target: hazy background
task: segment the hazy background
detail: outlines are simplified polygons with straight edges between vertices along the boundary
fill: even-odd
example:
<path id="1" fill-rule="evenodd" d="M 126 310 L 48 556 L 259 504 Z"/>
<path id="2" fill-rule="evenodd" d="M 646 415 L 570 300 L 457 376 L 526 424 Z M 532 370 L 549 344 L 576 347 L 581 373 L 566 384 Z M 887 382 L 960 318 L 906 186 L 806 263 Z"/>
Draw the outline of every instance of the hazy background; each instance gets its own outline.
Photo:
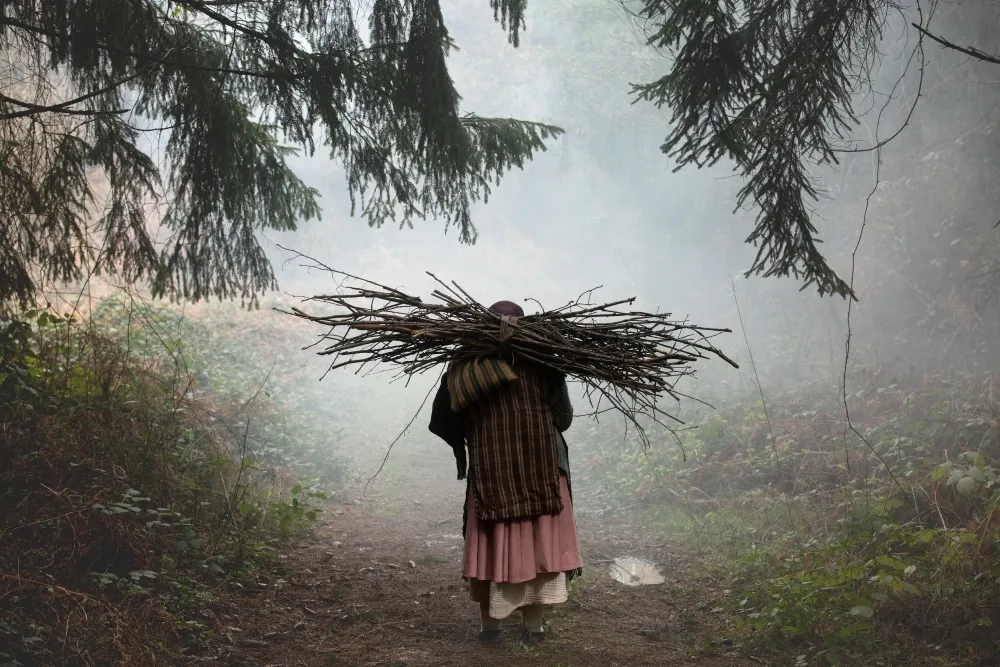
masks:
<path id="1" fill-rule="evenodd" d="M 467 112 L 555 123 L 567 132 L 520 172 L 507 175 L 475 213 L 479 243 L 465 247 L 436 220 L 418 221 L 413 229 L 372 229 L 351 214 L 343 169 L 324 154 L 292 160 L 295 171 L 322 195 L 323 219 L 264 239 L 282 288 L 251 311 L 236 302 L 168 303 L 137 284 L 67 286 L 60 302 L 23 316 L 34 334 L 17 327 L 1 343 L 0 390 L 0 596 L 20 603 L 0 611 L 0 653 L 24 645 L 22 663 L 140 660 L 145 646 L 167 661 L 172 645 L 230 660 L 244 656 L 399 664 L 462 664 L 476 611 L 458 593 L 463 493 L 450 449 L 426 429 L 437 372 L 393 384 L 393 367 L 363 378 L 343 369 L 323 377 L 329 360 L 306 347 L 326 333 L 322 327 L 275 310 L 296 305 L 321 314 L 324 304 L 299 299 L 337 290 L 330 274 L 305 268 L 279 245 L 339 269 L 428 298 L 436 286 L 426 272 L 457 282 L 486 305 L 503 298 L 555 308 L 600 285 L 595 300 L 637 299 L 635 307 L 734 331 L 715 341 L 741 368 L 706 359 L 679 389 L 717 407 L 686 399 L 678 415 L 695 428 L 679 433 L 650 428 L 648 449 L 612 415 L 576 419 L 567 433 L 577 525 L 586 570 L 578 604 L 557 615 L 554 654 L 576 663 L 706 664 L 743 654 L 769 664 L 1000 664 L 994 628 L 1000 623 L 1000 490 L 1000 348 L 1000 258 L 1000 68 L 917 39 L 915 5 L 892 16 L 871 72 L 857 72 L 859 119 L 840 164 L 814 171 L 828 196 L 815 203 L 814 218 L 827 258 L 858 292 L 854 306 L 790 279 L 743 278 L 756 250 L 745 243 L 757 212 L 733 211 L 742 182 L 728 164 L 677 173 L 659 148 L 669 131 L 667 112 L 631 101 L 629 84 L 654 81 L 668 72 L 670 61 L 644 44 L 643 30 L 615 0 L 531 0 L 520 48 L 514 50 L 485 0 L 442 0 L 445 19 L 459 48 L 448 61 Z M 935 35 L 998 54 L 999 0 L 919 1 Z M 606 574 L 618 556 L 642 556 L 662 567 L 666 585 L 645 595 L 615 589 Z M 104 203 L 109 180 L 94 168 L 95 211 Z M 148 149 L 165 164 L 161 132 L 148 132 Z M 49 318 L 54 309 L 93 326 L 66 326 Z M 102 609 L 81 620 L 86 601 Z M 894 136 L 877 154 L 865 149 Z"/>
<path id="2" fill-rule="evenodd" d="M 677 173 L 658 147 L 667 133 L 669 115 L 648 104 L 631 104 L 630 83 L 650 81 L 666 72 L 667 60 L 642 43 L 642 26 L 614 2 L 599 0 L 530 4 L 520 47 L 514 50 L 482 0 L 445 0 L 446 22 L 460 49 L 449 58 L 450 72 L 463 96 L 463 111 L 535 120 L 562 126 L 567 132 L 525 168 L 504 178 L 487 203 L 476 206 L 477 244 L 465 246 L 437 220 L 418 221 L 413 229 L 369 228 L 363 219 L 351 216 L 342 169 L 323 154 L 293 160 L 295 171 L 322 194 L 323 220 L 302 225 L 297 233 L 267 235 L 283 293 L 305 296 L 332 291 L 330 277 L 290 262 L 278 245 L 301 251 L 331 266 L 427 297 L 435 286 L 426 271 L 457 282 L 485 304 L 504 298 L 524 303 L 529 296 L 552 308 L 600 284 L 597 300 L 637 296 L 636 308 L 671 312 L 702 325 L 734 329 L 716 341 L 743 366 L 739 371 L 713 361 L 698 366 L 700 381 L 687 389 L 712 396 L 746 393 L 759 378 L 766 391 L 809 380 L 827 380 L 833 395 L 840 391 L 846 335 L 846 302 L 836 297 L 821 298 L 791 279 L 743 278 L 755 251 L 743 241 L 752 228 L 754 211 L 732 214 L 741 181 L 728 164 Z M 994 68 L 926 44 L 922 99 L 907 129 L 883 151 L 879 187 L 875 189 L 875 153 L 849 154 L 838 168 L 816 171 L 831 197 L 817 203 L 817 224 L 826 254 L 846 278 L 863 221 L 866 233 L 858 251 L 855 284 L 860 299 L 852 312 L 852 365 L 847 384 L 889 384 L 902 374 L 967 369 L 996 362 L 997 307 L 994 292 L 1000 203 L 994 168 L 998 136 L 988 130 L 999 117 L 1000 75 Z M 863 124 L 854 135 L 861 147 L 900 128 L 916 96 L 921 66 L 915 31 L 895 16 L 870 90 L 858 98 Z M 316 386 L 315 400 L 322 404 L 336 387 L 349 392 L 355 415 L 369 426 L 372 445 L 382 450 L 420 405 L 434 377 L 389 389 L 386 377 L 360 379 L 339 371 Z M 946 5 L 935 19 L 936 30 L 989 51 L 995 43 L 971 2 L 960 12 Z M 317 379 L 324 361 L 305 351 L 295 358 Z M 426 414 L 417 420 L 413 438 L 426 439 Z M 744 333 L 756 360 L 756 374 L 749 364 Z M 735 306 L 734 289 L 743 315 L 744 332 Z"/>

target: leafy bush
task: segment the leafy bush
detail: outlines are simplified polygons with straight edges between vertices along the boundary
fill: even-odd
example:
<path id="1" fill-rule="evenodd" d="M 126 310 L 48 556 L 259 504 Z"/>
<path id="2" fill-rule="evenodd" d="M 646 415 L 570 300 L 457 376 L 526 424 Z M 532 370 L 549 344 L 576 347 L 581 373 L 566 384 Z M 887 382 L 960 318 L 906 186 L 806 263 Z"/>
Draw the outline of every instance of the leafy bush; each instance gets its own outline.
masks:
<path id="1" fill-rule="evenodd" d="M 131 350 L 135 356 L 159 368 L 189 376 L 191 395 L 204 396 L 211 402 L 214 396 L 245 396 L 255 412 L 246 436 L 270 465 L 288 465 L 317 485 L 342 485 L 348 478 L 353 464 L 338 445 L 344 436 L 344 424 L 356 422 L 354 405 L 343 394 L 331 399 L 316 392 L 316 370 L 305 365 L 298 349 L 310 342 L 304 326 L 294 319 L 265 310 L 250 312 L 225 304 L 189 313 L 179 306 L 162 303 L 151 305 L 107 299 L 93 313 L 90 320 Z M 237 411 L 243 415 L 247 409 L 237 405 Z"/>
<path id="2" fill-rule="evenodd" d="M 992 629 L 1000 587 L 1000 519 L 996 464 L 1000 459 L 999 422 L 989 403 L 991 374 L 927 376 L 909 384 L 868 374 L 865 388 L 848 397 L 855 433 L 844 420 L 842 402 L 827 388 L 817 384 L 769 397 L 766 415 L 758 396 L 688 420 L 697 427 L 654 443 L 649 451 L 615 442 L 621 437 L 604 425 L 573 432 L 576 473 L 605 488 L 624 507 L 634 507 L 653 529 L 687 536 L 691 548 L 701 550 L 714 578 L 726 581 L 728 594 L 720 605 L 729 611 L 736 643 L 744 650 L 796 664 L 917 664 L 986 665 L 1000 660 Z"/>
<path id="3" fill-rule="evenodd" d="M 324 494 L 297 481 L 296 472 L 253 439 L 273 428 L 273 413 L 223 393 L 192 395 L 188 375 L 148 357 L 142 360 L 119 340 L 48 311 L 26 313 L 0 328 L 0 549 L 0 665 L 146 665 L 175 656 L 182 642 L 192 651 L 204 629 L 196 614 L 212 602 L 212 590 L 220 586 L 236 590 L 261 576 L 261 566 L 274 554 L 277 542 L 311 527 Z"/>
<path id="4" fill-rule="evenodd" d="M 862 664 L 878 654 L 890 664 L 914 664 L 912 654 L 924 652 L 928 664 L 938 664 L 946 656 L 967 660 L 948 664 L 989 664 L 998 658 L 992 628 L 996 616 L 994 600 L 1000 592 L 1000 563 L 994 554 L 1000 522 L 975 523 L 975 529 L 933 527 L 914 522 L 899 523 L 887 515 L 889 510 L 903 503 L 882 498 L 867 506 L 867 516 L 853 516 L 843 521 L 835 534 L 797 545 L 786 539 L 745 555 L 733 584 L 739 590 L 732 607 L 741 619 L 737 626 L 749 648 L 770 648 L 790 645 L 800 647 L 799 664 Z M 984 508 L 991 517 L 999 497 L 994 492 Z"/>

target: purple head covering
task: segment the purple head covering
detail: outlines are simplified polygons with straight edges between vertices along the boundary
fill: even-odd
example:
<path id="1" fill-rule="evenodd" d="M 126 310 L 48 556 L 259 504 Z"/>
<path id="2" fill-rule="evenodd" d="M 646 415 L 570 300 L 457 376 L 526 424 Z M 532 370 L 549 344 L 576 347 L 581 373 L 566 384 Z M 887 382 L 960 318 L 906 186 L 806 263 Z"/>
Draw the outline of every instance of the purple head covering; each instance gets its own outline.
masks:
<path id="1" fill-rule="evenodd" d="M 490 306 L 489 310 L 497 314 L 515 317 L 524 317 L 524 312 L 520 305 L 513 302 L 504 300 L 497 302 Z"/>

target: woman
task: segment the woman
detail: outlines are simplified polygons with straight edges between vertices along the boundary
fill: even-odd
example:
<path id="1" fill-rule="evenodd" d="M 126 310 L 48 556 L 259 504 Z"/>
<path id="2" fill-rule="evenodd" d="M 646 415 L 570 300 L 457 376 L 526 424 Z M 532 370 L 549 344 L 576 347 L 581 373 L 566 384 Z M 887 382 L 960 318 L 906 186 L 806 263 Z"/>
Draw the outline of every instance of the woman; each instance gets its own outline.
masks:
<path id="1" fill-rule="evenodd" d="M 499 354 L 452 365 L 442 380 L 433 405 L 430 430 L 451 445 L 458 465 L 458 479 L 468 478 L 463 524 L 465 542 L 463 577 L 469 581 L 472 600 L 479 603 L 482 623 L 480 641 L 493 641 L 500 638 L 500 621 L 521 608 L 523 623 L 522 640 L 533 646 L 544 639 L 543 616 L 546 607 L 567 601 L 569 581 L 583 568 L 572 508 L 567 446 L 562 434 L 572 423 L 572 411 L 564 374 Z M 519 305 L 503 300 L 489 309 L 501 317 L 501 337 L 509 336 L 524 313 Z"/>

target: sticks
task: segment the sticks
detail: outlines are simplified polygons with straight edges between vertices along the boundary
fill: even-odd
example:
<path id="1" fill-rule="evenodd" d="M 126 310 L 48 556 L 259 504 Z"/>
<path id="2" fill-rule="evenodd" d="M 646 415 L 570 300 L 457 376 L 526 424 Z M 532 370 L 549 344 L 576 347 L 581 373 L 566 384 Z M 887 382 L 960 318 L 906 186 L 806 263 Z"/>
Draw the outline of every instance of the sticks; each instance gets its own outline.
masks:
<path id="1" fill-rule="evenodd" d="M 588 302 L 593 289 L 558 309 L 520 318 L 509 340 L 501 339 L 501 318 L 477 302 L 455 282 L 448 283 L 427 272 L 440 287 L 431 293 L 436 303 L 332 269 L 315 261 L 314 265 L 340 278 L 340 293 L 305 299 L 335 307 L 330 314 L 313 314 L 296 307 L 282 312 L 328 327 L 319 354 L 333 357 L 329 370 L 354 366 L 358 373 L 372 363 L 397 365 L 400 375 L 417 375 L 442 364 L 470 359 L 486 354 L 497 354 L 534 362 L 574 377 L 583 383 L 595 417 L 609 407 L 622 413 L 648 444 L 640 417 L 664 425 L 661 416 L 683 423 L 657 406 L 664 394 L 678 401 L 684 395 L 674 390 L 678 379 L 693 374 L 692 363 L 714 356 L 735 367 L 739 366 L 711 343 L 710 338 L 731 330 L 695 326 L 685 321 L 672 321 L 669 314 L 619 311 L 615 308 L 635 302 L 633 297 L 599 305 Z M 347 285 L 348 279 L 361 284 Z"/>

